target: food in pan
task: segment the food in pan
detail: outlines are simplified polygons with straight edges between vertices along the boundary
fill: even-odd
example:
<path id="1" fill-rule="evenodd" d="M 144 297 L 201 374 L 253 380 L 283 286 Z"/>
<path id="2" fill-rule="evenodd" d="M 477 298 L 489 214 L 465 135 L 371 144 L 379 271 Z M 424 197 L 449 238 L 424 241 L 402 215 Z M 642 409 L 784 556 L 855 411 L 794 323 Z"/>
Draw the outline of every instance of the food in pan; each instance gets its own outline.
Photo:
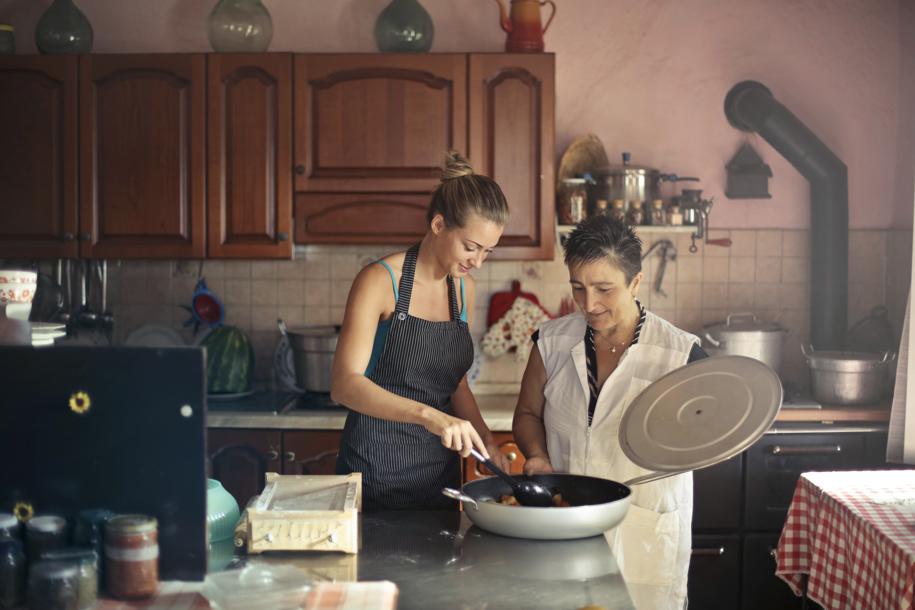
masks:
<path id="1" fill-rule="evenodd" d="M 522 506 L 512 494 L 504 494 L 499 498 L 498 503 L 511 506 Z M 552 507 L 569 507 L 572 505 L 563 498 L 561 493 L 554 493 L 552 497 Z"/>

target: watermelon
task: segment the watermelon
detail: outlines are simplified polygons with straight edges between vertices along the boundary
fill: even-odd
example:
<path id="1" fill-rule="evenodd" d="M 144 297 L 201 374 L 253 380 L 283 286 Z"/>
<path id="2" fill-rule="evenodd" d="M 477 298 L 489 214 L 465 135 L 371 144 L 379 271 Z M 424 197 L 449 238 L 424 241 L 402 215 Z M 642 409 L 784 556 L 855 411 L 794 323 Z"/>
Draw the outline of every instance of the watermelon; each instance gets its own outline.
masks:
<path id="1" fill-rule="evenodd" d="M 207 390 L 209 394 L 228 393 L 239 393 L 252 390 L 255 368 L 254 350 L 249 339 L 243 331 L 234 326 L 221 326 L 211 331 L 201 343 L 206 352 L 207 382 Z"/>

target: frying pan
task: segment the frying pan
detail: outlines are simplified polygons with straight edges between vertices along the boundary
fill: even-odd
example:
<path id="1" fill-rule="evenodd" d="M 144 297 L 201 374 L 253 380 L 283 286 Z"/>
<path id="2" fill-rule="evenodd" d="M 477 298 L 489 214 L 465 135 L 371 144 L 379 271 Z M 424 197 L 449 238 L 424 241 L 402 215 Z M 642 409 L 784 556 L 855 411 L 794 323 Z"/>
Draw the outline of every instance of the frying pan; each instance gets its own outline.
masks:
<path id="1" fill-rule="evenodd" d="M 782 404 L 782 385 L 774 371 L 763 362 L 743 356 L 718 356 L 691 363 L 663 376 L 644 389 L 627 408 L 620 425 L 619 440 L 622 450 L 633 463 L 652 472 L 621 483 L 606 479 L 581 475 L 559 473 L 518 477 L 532 480 L 559 492 L 571 507 L 538 507 L 502 505 L 497 502 L 500 497 L 512 493 L 510 485 L 497 477 L 478 479 L 465 484 L 460 491 L 446 488 L 442 494 L 463 501 L 468 518 L 482 529 L 505 536 L 546 540 L 565 540 L 594 536 L 616 527 L 625 517 L 629 506 L 632 486 L 711 466 L 726 460 L 748 448 L 769 429 Z"/>

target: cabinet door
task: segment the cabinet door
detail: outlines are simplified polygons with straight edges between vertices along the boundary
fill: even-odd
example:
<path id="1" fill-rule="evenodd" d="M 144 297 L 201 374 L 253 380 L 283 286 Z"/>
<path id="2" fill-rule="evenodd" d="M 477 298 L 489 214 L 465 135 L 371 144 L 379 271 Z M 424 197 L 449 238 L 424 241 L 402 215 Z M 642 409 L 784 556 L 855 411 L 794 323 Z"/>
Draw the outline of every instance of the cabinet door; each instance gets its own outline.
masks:
<path id="1" fill-rule="evenodd" d="M 554 255 L 555 227 L 554 142 L 555 57 L 550 54 L 513 55 L 509 54 L 476 54 L 470 56 L 469 83 L 469 108 L 470 160 L 476 172 L 493 177 L 505 193 L 512 217 L 492 258 L 527 259 L 552 259 Z"/>
<path id="2" fill-rule="evenodd" d="M 264 490 L 266 472 L 280 472 L 281 432 L 274 430 L 219 429 L 210 429 L 208 433 L 208 458 L 212 478 L 219 480 L 223 485 L 235 498 L 242 510 L 250 498 Z"/>
<path id="3" fill-rule="evenodd" d="M 693 471 L 693 490 L 694 498 L 692 527 L 694 532 L 711 530 L 736 529 L 740 526 L 742 496 L 742 477 L 743 453 L 711 467 Z"/>
<path id="4" fill-rule="evenodd" d="M 335 474 L 335 466 L 340 444 L 341 431 L 310 431 L 288 431 L 283 433 L 283 474 L 309 474 L 314 475 Z"/>
<path id="5" fill-rule="evenodd" d="M 778 544 L 778 535 L 747 535 L 744 540 L 743 577 L 740 609 L 745 610 L 800 610 L 803 606 L 803 600 L 794 594 L 790 587 L 774 574 L 777 566 L 773 553 Z M 820 607 L 812 602 L 808 602 L 808 608 L 812 609 Z"/>
<path id="6" fill-rule="evenodd" d="M 740 541 L 737 535 L 731 536 L 694 536 L 690 561 L 688 581 L 688 589 L 689 607 L 698 608 L 705 610 L 733 610 L 739 607 L 740 593 Z"/>
<path id="7" fill-rule="evenodd" d="M 409 55 L 405 54 L 310 54 L 295 56 L 295 191 L 305 193 L 296 200 L 296 240 L 303 242 L 346 243 L 409 243 L 425 234 L 424 214 L 432 191 L 438 183 L 445 150 L 454 149 L 466 154 L 467 123 L 466 54 Z M 386 229 L 395 219 L 400 228 L 391 235 Z"/>
<path id="8" fill-rule="evenodd" d="M 522 474 L 525 461 L 524 456 L 515 442 L 511 433 L 504 433 L 494 432 L 493 437 L 500 450 L 508 459 L 511 465 L 510 474 Z M 465 459 L 464 466 L 464 482 L 487 476 L 492 476 L 492 473 L 483 465 L 471 456 Z"/>
<path id="9" fill-rule="evenodd" d="M 0 56 L 0 116 L 3 120 L 0 133 L 0 258 L 41 258 L 77 256 L 77 118 L 78 58 L 73 56 Z"/>
<path id="10" fill-rule="evenodd" d="M 747 529 L 778 531 L 783 527 L 799 476 L 802 472 L 859 469 L 865 464 L 864 435 L 860 433 L 845 433 L 835 434 L 804 433 L 766 435 L 746 451 L 747 468 L 746 485 L 746 524 Z"/>
<path id="11" fill-rule="evenodd" d="M 205 98 L 205 60 L 203 55 L 172 54 L 168 55 L 85 55 L 80 59 L 80 224 L 81 254 L 87 257 L 110 258 L 202 258 L 205 253 Z"/>
<path id="12" fill-rule="evenodd" d="M 208 87 L 208 173 L 208 256 L 212 258 L 290 258 L 292 254 L 291 226 L 292 222 L 292 172 L 291 153 L 292 109 L 292 58 L 289 54 L 213 55 L 207 57 Z"/>

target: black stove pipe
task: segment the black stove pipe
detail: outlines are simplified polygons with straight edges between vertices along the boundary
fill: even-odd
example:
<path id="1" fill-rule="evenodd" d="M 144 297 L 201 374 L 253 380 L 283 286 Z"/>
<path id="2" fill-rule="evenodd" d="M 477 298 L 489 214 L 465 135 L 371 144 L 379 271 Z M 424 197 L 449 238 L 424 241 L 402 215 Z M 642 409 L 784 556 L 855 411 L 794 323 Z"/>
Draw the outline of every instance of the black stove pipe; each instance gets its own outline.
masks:
<path id="1" fill-rule="evenodd" d="M 844 349 L 847 323 L 848 275 L 848 190 L 847 167 L 821 140 L 771 94 L 768 88 L 756 81 L 743 81 L 732 87 L 725 99 L 725 114 L 731 125 L 741 130 L 758 133 L 781 154 L 811 183 L 811 202 L 810 337 L 815 350 Z"/>

